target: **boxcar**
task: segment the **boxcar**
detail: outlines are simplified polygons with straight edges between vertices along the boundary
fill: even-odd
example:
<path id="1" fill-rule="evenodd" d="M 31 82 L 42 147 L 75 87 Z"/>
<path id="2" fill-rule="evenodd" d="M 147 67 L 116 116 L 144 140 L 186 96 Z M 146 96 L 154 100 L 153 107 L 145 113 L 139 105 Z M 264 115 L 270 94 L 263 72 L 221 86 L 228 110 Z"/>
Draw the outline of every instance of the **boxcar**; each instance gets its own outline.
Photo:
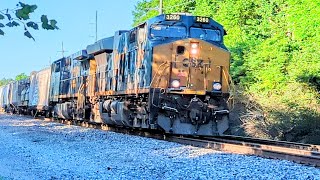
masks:
<path id="1" fill-rule="evenodd" d="M 34 115 L 39 113 L 41 114 L 45 113 L 49 113 L 49 90 L 51 75 L 51 68 L 46 68 L 40 71 L 31 73 L 30 80 L 29 96 L 28 107 L 30 112 Z"/>

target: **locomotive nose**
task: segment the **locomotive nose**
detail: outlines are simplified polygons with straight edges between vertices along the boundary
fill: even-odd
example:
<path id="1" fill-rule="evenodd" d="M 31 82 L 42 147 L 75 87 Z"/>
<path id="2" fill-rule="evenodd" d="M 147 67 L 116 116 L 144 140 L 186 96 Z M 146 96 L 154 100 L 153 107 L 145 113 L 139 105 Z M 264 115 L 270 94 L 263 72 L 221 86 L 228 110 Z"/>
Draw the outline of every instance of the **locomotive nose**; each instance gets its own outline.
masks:
<path id="1" fill-rule="evenodd" d="M 175 93 L 196 94 L 200 94 L 204 95 L 208 92 L 216 92 L 220 93 L 227 92 L 229 87 L 228 75 L 229 73 L 229 61 L 230 55 L 227 51 L 200 39 L 190 38 L 158 46 L 154 48 L 153 71 L 153 76 L 156 81 L 153 81 L 152 86 L 163 88 Z"/>
<path id="2" fill-rule="evenodd" d="M 172 55 L 171 77 L 170 78 L 171 84 L 170 89 L 176 91 L 190 89 L 194 88 L 195 84 L 190 81 L 190 74 L 191 68 L 195 68 L 197 63 L 198 62 L 196 62 L 201 52 L 200 51 L 200 45 L 199 41 L 187 39 L 187 40 L 175 42 L 171 45 L 173 46 Z M 173 82 L 179 82 L 179 84 L 179 86 L 172 86 L 178 84 Z"/>

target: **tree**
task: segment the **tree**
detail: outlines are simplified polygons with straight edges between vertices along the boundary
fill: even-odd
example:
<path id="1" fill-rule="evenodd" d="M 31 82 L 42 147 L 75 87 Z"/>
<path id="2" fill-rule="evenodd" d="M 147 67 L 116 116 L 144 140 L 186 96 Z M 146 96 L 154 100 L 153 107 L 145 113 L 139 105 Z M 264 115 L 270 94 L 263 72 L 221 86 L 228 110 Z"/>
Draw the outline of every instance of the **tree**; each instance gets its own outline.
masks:
<path id="1" fill-rule="evenodd" d="M 243 127 L 247 127 L 245 132 L 252 136 L 279 139 L 283 138 L 289 133 L 298 140 L 304 140 L 313 143 L 302 138 L 308 137 L 320 137 L 320 50 L 319 18 L 320 10 L 320 0 L 200 0 L 164 0 L 164 13 L 181 12 L 188 12 L 198 16 L 208 16 L 222 24 L 228 33 L 224 38 L 224 42 L 229 49 L 232 57 L 231 74 L 238 86 L 244 87 L 244 94 L 249 98 L 243 103 L 248 104 L 252 102 L 253 106 L 247 105 L 247 107 L 258 107 L 255 109 L 247 109 L 251 113 L 242 112 Z M 143 0 L 138 3 L 133 13 L 134 17 L 134 23 L 138 24 L 158 14 L 157 9 L 159 0 Z M 264 120 L 259 119 L 253 112 L 260 111 Z"/>
<path id="2" fill-rule="evenodd" d="M 152 17 L 159 15 L 159 0 L 141 0 L 143 1 L 139 1 L 135 7 L 135 9 L 132 13 L 134 17 L 134 25 L 137 25 Z M 191 12 L 195 5 L 196 1 L 192 0 L 186 0 L 188 1 L 182 0 L 165 0 L 163 3 L 163 13 L 169 13 L 176 12 L 187 13 Z"/>
<path id="3" fill-rule="evenodd" d="M 24 73 L 22 73 L 18 75 L 14 78 L 16 79 L 8 78 L 9 79 L 5 78 L 1 79 L 0 82 L 0 87 L 6 85 L 10 83 L 10 82 L 23 80 L 29 78 L 29 76 L 28 76 Z"/>
<path id="4" fill-rule="evenodd" d="M 16 27 L 20 26 L 24 28 L 24 35 L 29 38 L 35 40 L 31 34 L 29 30 L 29 29 L 38 30 L 39 30 L 39 23 L 43 29 L 50 30 L 55 30 L 59 29 L 57 26 L 57 21 L 53 19 L 49 20 L 46 15 L 42 15 L 40 21 L 41 22 L 37 22 L 30 20 L 30 15 L 37 9 L 37 5 L 31 5 L 20 2 L 16 5 L 16 8 L 11 9 L 7 8 L 7 9 L 0 11 L 0 35 L 4 35 L 5 34 L 4 29 L 6 27 L 13 28 L 11 27 Z"/>
<path id="5" fill-rule="evenodd" d="M 25 73 L 22 73 L 20 74 L 15 77 L 16 82 L 17 81 L 23 80 L 29 78 Z"/>
<path id="6" fill-rule="evenodd" d="M 4 78 L 0 80 L 0 87 L 8 84 L 13 81 L 15 80 L 11 79 L 8 79 Z"/>

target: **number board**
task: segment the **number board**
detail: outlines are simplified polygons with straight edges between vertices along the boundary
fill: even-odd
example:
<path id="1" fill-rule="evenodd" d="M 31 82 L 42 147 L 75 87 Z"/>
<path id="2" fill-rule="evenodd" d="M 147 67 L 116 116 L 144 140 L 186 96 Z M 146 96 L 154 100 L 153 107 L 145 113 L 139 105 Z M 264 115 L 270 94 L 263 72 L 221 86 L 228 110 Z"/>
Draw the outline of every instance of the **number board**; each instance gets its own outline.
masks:
<path id="1" fill-rule="evenodd" d="M 180 15 L 176 14 L 169 14 L 165 15 L 165 20 L 172 21 L 180 21 L 181 17 Z"/>
<path id="2" fill-rule="evenodd" d="M 209 24 L 210 20 L 211 19 L 207 17 L 203 17 L 197 16 L 195 18 L 195 22 Z"/>

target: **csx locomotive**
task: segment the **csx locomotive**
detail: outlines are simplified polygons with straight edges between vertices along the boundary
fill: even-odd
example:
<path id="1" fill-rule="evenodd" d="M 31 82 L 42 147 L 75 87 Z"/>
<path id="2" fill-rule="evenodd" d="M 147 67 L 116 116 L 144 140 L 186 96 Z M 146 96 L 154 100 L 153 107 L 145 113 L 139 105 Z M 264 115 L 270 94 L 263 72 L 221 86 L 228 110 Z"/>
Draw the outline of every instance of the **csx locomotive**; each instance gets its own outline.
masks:
<path id="1" fill-rule="evenodd" d="M 222 135 L 229 127 L 229 113 L 227 102 L 229 96 L 230 82 L 229 76 L 230 54 L 223 42 L 223 37 L 226 33 L 222 26 L 211 18 L 178 14 L 164 14 L 150 19 L 128 31 L 117 31 L 114 36 L 103 39 L 86 47 L 86 49 L 55 61 L 50 67 L 31 74 L 29 79 L 9 84 L 0 88 L 0 104 L 3 109 L 8 112 L 37 115 L 65 119 L 142 129 L 156 129 L 169 133 L 185 135 Z"/>

